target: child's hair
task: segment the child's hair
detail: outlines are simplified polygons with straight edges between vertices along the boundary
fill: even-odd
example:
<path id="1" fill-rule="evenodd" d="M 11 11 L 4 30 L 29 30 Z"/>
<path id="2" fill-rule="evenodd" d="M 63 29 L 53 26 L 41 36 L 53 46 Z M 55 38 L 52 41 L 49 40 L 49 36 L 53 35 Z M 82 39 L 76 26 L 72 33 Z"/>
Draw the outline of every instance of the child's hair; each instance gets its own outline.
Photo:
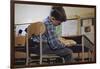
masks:
<path id="1" fill-rule="evenodd" d="M 55 18 L 57 20 L 63 21 L 62 22 L 67 20 L 64 8 L 61 6 L 53 6 L 51 10 L 50 16 Z"/>

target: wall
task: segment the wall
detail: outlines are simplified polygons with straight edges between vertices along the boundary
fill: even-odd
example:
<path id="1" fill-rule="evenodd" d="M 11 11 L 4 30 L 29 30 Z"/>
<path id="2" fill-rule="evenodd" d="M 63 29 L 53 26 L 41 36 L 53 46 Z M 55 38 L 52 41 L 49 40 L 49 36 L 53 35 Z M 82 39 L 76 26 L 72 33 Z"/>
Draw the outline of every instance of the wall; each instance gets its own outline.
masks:
<path id="1" fill-rule="evenodd" d="M 78 23 L 78 20 L 67 20 L 66 22 L 62 23 L 62 36 L 72 36 L 70 35 L 74 36 L 72 35 L 79 35 L 77 33 L 78 29 L 77 31 L 78 25 L 77 27 Z"/>
<path id="2" fill-rule="evenodd" d="M 48 16 L 50 12 L 51 6 L 37 5 L 22 4 L 16 4 L 15 7 L 15 24 L 16 24 L 31 23 L 37 21 L 41 21 Z M 69 19 L 77 18 L 77 16 L 82 17 L 80 18 L 89 17 L 94 17 L 94 8 L 86 8 L 72 7 L 64 7 L 68 20 Z"/>
<path id="3" fill-rule="evenodd" d="M 43 21 L 44 19 L 45 18 L 49 15 L 51 7 L 51 6 L 36 5 L 22 4 L 16 4 L 15 7 L 15 24 L 21 24 L 32 23 L 38 21 Z M 77 7 L 66 7 L 64 6 L 65 11 L 67 16 L 67 19 L 80 18 L 94 17 L 94 8 L 85 8 L 81 7 L 83 8 Z M 69 20 L 65 22 L 62 24 L 62 26 L 57 27 L 56 31 L 59 36 L 64 36 L 73 35 L 77 35 L 77 32 L 81 30 L 77 30 L 81 28 L 78 26 L 81 26 L 77 24 L 79 24 L 78 21 L 75 21 L 75 24 L 74 21 L 71 22 L 71 24 Z M 17 27 L 16 31 L 17 33 L 20 28 L 24 30 L 26 27 L 21 25 L 21 26 L 18 27 L 17 25 L 16 29 Z M 85 11 L 86 10 L 88 11 Z M 23 34 L 24 36 L 24 33 Z"/>
<path id="4" fill-rule="evenodd" d="M 16 4 L 15 7 L 15 24 L 20 24 L 27 23 L 31 23 L 37 21 L 41 21 L 48 16 L 51 8 L 51 6 L 47 6 L 39 5 L 38 6 L 36 5 L 22 4 Z"/>

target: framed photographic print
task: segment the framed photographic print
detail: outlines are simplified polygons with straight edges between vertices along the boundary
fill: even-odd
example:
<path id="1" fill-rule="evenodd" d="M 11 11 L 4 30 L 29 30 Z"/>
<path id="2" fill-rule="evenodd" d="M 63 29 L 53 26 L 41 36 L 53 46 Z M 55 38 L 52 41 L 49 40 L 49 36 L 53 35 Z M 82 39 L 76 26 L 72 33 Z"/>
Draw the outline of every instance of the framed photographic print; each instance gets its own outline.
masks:
<path id="1" fill-rule="evenodd" d="M 73 4 L 55 3 L 40 2 L 28 1 L 23 1 L 11 0 L 11 68 L 19 68 L 32 67 L 51 66 L 68 65 L 81 64 L 85 64 L 96 63 L 96 6 L 94 5 L 83 5 Z"/>

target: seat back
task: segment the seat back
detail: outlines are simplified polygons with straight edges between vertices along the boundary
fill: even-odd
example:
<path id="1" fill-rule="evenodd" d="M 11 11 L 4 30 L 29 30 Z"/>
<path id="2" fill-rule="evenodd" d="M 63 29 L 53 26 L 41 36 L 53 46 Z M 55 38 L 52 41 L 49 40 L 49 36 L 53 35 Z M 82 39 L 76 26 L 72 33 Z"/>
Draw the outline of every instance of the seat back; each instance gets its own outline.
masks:
<path id="1" fill-rule="evenodd" d="M 25 36 L 15 36 L 15 46 L 25 46 L 25 40 L 26 42 L 25 37 Z"/>
<path id="2" fill-rule="evenodd" d="M 33 35 L 39 35 L 44 33 L 45 31 L 45 27 L 44 23 L 40 22 L 37 22 L 30 24 L 27 29 L 28 37 L 29 38 Z"/>

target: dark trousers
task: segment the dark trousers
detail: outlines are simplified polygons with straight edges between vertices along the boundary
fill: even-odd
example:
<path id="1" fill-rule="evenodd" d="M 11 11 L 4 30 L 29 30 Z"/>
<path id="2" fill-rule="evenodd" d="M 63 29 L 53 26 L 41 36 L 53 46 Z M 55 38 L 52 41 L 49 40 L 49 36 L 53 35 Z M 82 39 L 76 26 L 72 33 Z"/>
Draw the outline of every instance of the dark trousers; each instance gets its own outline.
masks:
<path id="1" fill-rule="evenodd" d="M 55 54 L 61 57 L 63 57 L 66 63 L 70 63 L 73 62 L 73 57 L 72 52 L 73 54 L 72 50 L 67 47 L 66 47 L 59 49 L 53 50 L 47 45 L 43 45 L 42 50 L 44 55 L 45 54 Z M 40 53 L 39 50 L 40 50 L 39 46 L 35 47 L 34 47 L 30 49 L 32 53 L 35 53 L 39 54 Z"/>

